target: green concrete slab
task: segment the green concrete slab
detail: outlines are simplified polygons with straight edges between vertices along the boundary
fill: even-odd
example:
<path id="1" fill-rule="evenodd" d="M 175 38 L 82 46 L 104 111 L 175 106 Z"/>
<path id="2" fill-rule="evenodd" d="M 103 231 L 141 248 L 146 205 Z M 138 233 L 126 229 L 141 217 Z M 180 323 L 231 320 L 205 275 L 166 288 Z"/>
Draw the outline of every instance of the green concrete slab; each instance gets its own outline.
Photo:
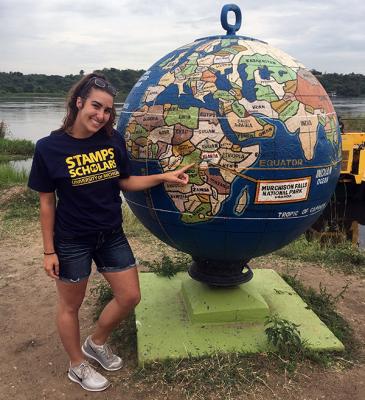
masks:
<path id="1" fill-rule="evenodd" d="M 180 358 L 205 355 L 220 352 L 242 352 L 247 353 L 264 352 L 272 349 L 268 343 L 264 330 L 264 317 L 268 308 L 270 313 L 298 324 L 301 335 L 313 350 L 322 351 L 326 350 L 343 351 L 345 347 L 307 306 L 291 287 L 274 270 L 254 270 L 254 279 L 238 288 L 210 288 L 203 284 L 194 281 L 185 273 L 180 273 L 171 279 L 159 277 L 152 273 L 140 273 L 142 300 L 136 309 L 138 359 L 140 364 L 168 358 Z M 260 314 L 257 321 L 252 322 L 255 318 L 250 310 L 240 303 L 246 298 Z M 219 299 L 222 295 L 228 299 Z"/>

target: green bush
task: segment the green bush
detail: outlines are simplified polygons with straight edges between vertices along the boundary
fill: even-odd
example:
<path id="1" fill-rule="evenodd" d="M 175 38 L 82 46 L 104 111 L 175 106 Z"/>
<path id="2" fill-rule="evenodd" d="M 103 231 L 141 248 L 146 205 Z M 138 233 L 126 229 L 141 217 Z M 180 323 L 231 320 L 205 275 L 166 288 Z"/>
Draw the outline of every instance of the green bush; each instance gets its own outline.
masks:
<path id="1" fill-rule="evenodd" d="M 0 154 L 10 155 L 14 155 L 33 156 L 35 147 L 34 143 L 28 140 L 20 139 L 8 139 L 0 136 Z"/>
<path id="2" fill-rule="evenodd" d="M 273 344 L 283 356 L 287 358 L 291 357 L 295 354 L 303 352 L 304 344 L 300 336 L 300 332 L 298 330 L 299 325 L 294 324 L 294 323 L 284 319 L 279 318 L 276 314 L 266 318 L 265 325 L 265 333 L 267 336 L 269 343 Z"/>

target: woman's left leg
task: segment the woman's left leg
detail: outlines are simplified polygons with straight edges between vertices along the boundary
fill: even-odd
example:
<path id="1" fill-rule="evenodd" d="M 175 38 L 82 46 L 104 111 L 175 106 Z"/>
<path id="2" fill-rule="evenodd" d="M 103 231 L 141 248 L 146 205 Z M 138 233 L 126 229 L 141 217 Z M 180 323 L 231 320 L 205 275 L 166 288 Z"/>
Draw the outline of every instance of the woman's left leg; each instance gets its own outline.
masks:
<path id="1" fill-rule="evenodd" d="M 95 332 L 91 336 L 92 341 L 97 345 L 103 345 L 106 341 L 113 329 L 133 310 L 140 300 L 140 291 L 137 267 L 133 267 L 124 271 L 108 272 L 103 272 L 103 275 L 110 285 L 111 286 L 114 297 L 105 307 L 98 320 Z"/>
<path id="2" fill-rule="evenodd" d="M 79 282 L 73 283 L 65 282 L 61 280 L 56 280 L 57 289 L 58 291 L 57 320 L 57 326 L 60 338 L 65 349 L 69 356 L 71 365 L 78 365 L 83 362 L 85 358 L 81 351 L 80 344 L 80 333 L 78 313 L 84 298 L 88 279 L 84 279 Z"/>

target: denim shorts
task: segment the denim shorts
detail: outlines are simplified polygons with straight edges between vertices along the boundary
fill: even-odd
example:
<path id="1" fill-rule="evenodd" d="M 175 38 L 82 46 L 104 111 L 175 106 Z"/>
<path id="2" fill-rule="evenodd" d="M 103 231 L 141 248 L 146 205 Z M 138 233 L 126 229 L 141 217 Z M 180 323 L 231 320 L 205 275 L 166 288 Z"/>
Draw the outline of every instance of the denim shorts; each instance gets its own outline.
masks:
<path id="1" fill-rule="evenodd" d="M 55 237 L 55 247 L 59 260 L 59 278 L 64 281 L 75 283 L 88 278 L 91 272 L 91 267 L 92 261 L 94 261 L 100 273 L 123 271 L 136 266 L 136 261 L 126 237 L 125 236 L 123 230 L 120 228 L 106 232 L 96 232 L 89 235 L 72 238 L 59 238 Z"/>

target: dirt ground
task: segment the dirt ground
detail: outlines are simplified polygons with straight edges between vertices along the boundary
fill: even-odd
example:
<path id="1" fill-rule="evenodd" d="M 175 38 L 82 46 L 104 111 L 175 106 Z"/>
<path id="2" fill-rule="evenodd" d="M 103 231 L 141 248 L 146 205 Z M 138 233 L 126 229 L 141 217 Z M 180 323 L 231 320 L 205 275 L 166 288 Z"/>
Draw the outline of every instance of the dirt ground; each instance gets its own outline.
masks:
<path id="1" fill-rule="evenodd" d="M 163 392 L 155 388 L 150 391 L 145 387 L 141 389 L 132 383 L 131 376 L 135 367 L 135 360 L 126 360 L 126 367 L 120 371 L 105 374 L 113 383 L 111 388 L 101 393 L 86 392 L 77 385 L 69 381 L 66 375 L 67 359 L 59 341 L 54 321 L 56 297 L 54 282 L 45 275 L 42 269 L 42 247 L 39 229 L 36 222 L 30 224 L 17 238 L 3 238 L 0 243 L 0 394 L 0 399 L 32 400 L 49 399 L 183 399 L 178 387 L 172 387 Z M 323 399 L 338 400 L 365 400 L 365 365 L 359 362 L 348 369 L 333 368 L 325 370 L 319 368 L 303 369 L 291 379 L 274 371 L 268 371 L 266 383 L 256 389 L 249 395 L 242 393 L 241 399 L 282 399 L 311 400 Z M 338 306 L 338 310 L 350 322 L 362 346 L 365 342 L 365 300 L 364 279 L 357 276 L 346 276 L 326 270 L 314 265 L 303 265 L 276 258 L 262 258 L 252 262 L 251 267 L 272 267 L 279 272 L 286 271 L 297 274 L 304 284 L 318 288 L 319 282 L 325 285 L 330 293 L 337 294 L 348 281 L 350 286 Z M 133 237 L 130 241 L 137 257 L 142 259 L 159 257 L 158 251 L 153 243 L 141 243 Z M 90 297 L 83 305 L 80 322 L 83 338 L 92 331 L 93 324 L 92 320 L 93 302 Z M 88 286 L 93 286 L 98 278 L 94 274 Z"/>

